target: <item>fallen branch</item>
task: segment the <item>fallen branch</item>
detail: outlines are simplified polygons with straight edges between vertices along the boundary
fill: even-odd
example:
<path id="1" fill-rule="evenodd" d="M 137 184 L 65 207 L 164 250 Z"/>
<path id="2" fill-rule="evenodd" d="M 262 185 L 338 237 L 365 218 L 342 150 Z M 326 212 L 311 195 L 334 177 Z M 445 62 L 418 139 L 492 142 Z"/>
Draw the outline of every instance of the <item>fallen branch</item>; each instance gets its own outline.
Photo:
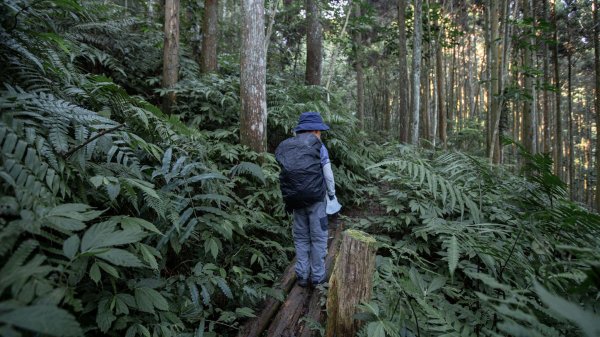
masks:
<path id="1" fill-rule="evenodd" d="M 87 145 L 93 141 L 106 134 L 117 130 L 125 126 L 125 124 L 120 124 L 110 129 L 106 129 L 100 132 L 83 143 L 70 150 L 63 155 L 63 159 L 67 159 L 76 152 Z"/>

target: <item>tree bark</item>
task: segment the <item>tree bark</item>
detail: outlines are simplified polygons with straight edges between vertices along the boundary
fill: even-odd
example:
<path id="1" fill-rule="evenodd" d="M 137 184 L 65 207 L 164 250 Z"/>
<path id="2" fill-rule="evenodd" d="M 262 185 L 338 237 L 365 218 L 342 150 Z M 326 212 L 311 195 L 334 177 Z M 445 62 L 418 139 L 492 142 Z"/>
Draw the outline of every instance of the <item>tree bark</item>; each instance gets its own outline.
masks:
<path id="1" fill-rule="evenodd" d="M 331 278 L 327 301 L 327 337 L 342 336 L 355 336 L 361 325 L 360 321 L 353 319 L 357 311 L 357 305 L 361 302 L 370 300 L 372 292 L 372 281 L 375 264 L 375 252 L 374 243 L 376 242 L 373 238 L 362 232 L 354 230 L 344 231 L 340 251 L 337 257 Z"/>
<path id="2" fill-rule="evenodd" d="M 305 80 L 306 84 L 311 85 L 321 85 L 322 61 L 322 29 L 320 21 L 320 11 L 318 5 L 317 0 L 305 0 L 307 25 L 306 34 L 306 48 L 307 52 Z"/>
<path id="3" fill-rule="evenodd" d="M 569 50 L 567 55 L 568 65 L 568 75 L 567 79 L 568 83 L 567 87 L 568 111 L 568 135 L 569 151 L 568 170 L 569 180 L 568 178 L 569 186 L 570 196 L 573 201 L 576 195 L 574 181 L 575 183 L 574 168 L 574 145 L 573 122 L 572 99 L 572 59 L 571 50 Z"/>
<path id="4" fill-rule="evenodd" d="M 542 99 L 543 129 L 543 148 L 542 146 L 543 152 L 550 152 L 551 147 L 550 144 L 550 118 L 549 99 L 548 90 L 544 89 L 542 93 Z M 542 46 L 543 52 L 542 56 L 543 58 L 543 81 L 545 86 L 549 81 L 549 63 L 548 46 L 546 42 L 542 42 Z M 549 18 L 548 13 L 548 0 L 543 0 L 543 17 L 546 22 Z"/>
<path id="5" fill-rule="evenodd" d="M 598 0 L 594 0 L 593 7 L 593 22 L 595 23 L 594 30 L 594 49 L 595 71 L 595 106 L 596 128 L 596 210 L 600 210 L 600 137 L 600 131 L 597 129 L 600 124 L 600 27 L 598 23 L 600 20 L 598 13 L 600 9 Z"/>
<path id="6" fill-rule="evenodd" d="M 414 19 L 413 44 L 412 82 L 412 101 L 411 106 L 412 110 L 411 127 L 411 134 L 410 136 L 411 144 L 418 145 L 419 141 L 419 135 L 420 91 L 421 55 L 422 29 L 422 0 L 415 0 Z"/>
<path id="7" fill-rule="evenodd" d="M 178 80 L 179 64 L 179 14 L 180 0 L 166 0 L 164 8 L 165 12 L 164 37 L 163 63 L 162 82 L 163 88 L 170 89 L 174 87 Z M 163 97 L 162 108 L 165 113 L 170 114 L 176 99 L 175 93 L 169 92 Z"/>
<path id="8" fill-rule="evenodd" d="M 447 117 L 445 107 L 444 79 L 443 64 L 442 51 L 443 47 L 439 37 L 436 46 L 436 70 L 437 92 L 437 105 L 439 117 L 438 127 L 439 131 L 438 131 L 440 140 L 444 149 L 447 149 Z"/>
<path id="9" fill-rule="evenodd" d="M 406 0 L 399 0 L 398 9 L 399 44 L 399 104 L 400 126 L 399 141 L 406 143 L 409 141 L 409 108 L 408 104 L 409 100 L 409 87 L 407 63 L 406 18 Z"/>
<path id="10" fill-rule="evenodd" d="M 490 0 L 489 10 L 490 26 L 490 39 L 489 43 L 490 65 L 490 87 L 488 95 L 488 109 L 489 113 L 488 120 L 488 138 L 489 150 L 488 154 L 490 162 L 499 163 L 500 158 L 499 129 L 499 124 L 501 116 L 501 69 L 499 59 L 498 43 L 499 35 L 499 9 L 500 1 L 494 0 Z"/>
<path id="11" fill-rule="evenodd" d="M 201 64 L 201 69 L 202 73 L 208 73 L 217 71 L 217 53 L 218 31 L 218 0 L 205 0 L 204 5 L 204 19 L 202 25 L 203 38 L 202 39 Z"/>
<path id="12" fill-rule="evenodd" d="M 353 34 L 354 50 L 354 66 L 356 73 L 357 97 L 357 117 L 360 129 L 364 128 L 365 107 L 364 78 L 364 74 L 362 52 L 362 35 L 358 30 Z M 361 17 L 360 3 L 357 3 L 355 13 L 356 17 Z"/>
<path id="13" fill-rule="evenodd" d="M 534 97 L 533 88 L 533 82 L 532 75 L 528 74 L 524 74 L 524 84 L 525 94 L 529 97 L 525 102 L 523 112 L 523 121 L 522 125 L 523 129 L 523 144 L 526 150 L 531 154 L 536 154 L 535 128 L 534 107 L 533 101 Z M 531 50 L 533 42 L 530 38 L 527 38 L 524 50 L 524 63 L 523 65 L 525 69 L 530 69 L 533 67 L 532 60 L 532 52 Z M 523 14 L 525 19 L 528 19 L 532 17 L 532 10 L 530 0 L 524 0 L 524 9 Z M 525 36 L 530 36 L 532 30 L 531 26 L 525 26 Z"/>
<path id="14" fill-rule="evenodd" d="M 561 93 L 560 72 L 558 58 L 558 46 L 559 42 L 558 38 L 557 17 L 557 8 L 556 0 L 554 0 L 552 12 L 552 17 L 554 28 L 553 36 L 554 42 L 554 46 L 552 53 L 554 68 L 555 101 L 556 99 L 555 108 L 555 127 L 556 125 L 555 134 L 554 154 L 555 162 L 555 174 L 561 178 L 563 177 L 562 170 L 563 143 L 562 130 L 562 117 L 560 112 L 561 110 Z"/>
<path id="15" fill-rule="evenodd" d="M 246 145 L 252 150 L 260 153 L 266 152 L 267 126 L 266 83 L 266 66 L 264 42 L 265 35 L 264 18 L 264 0 L 242 0 L 243 19 L 241 59 L 240 90 L 241 105 L 240 126 L 240 141 L 242 145 Z"/>

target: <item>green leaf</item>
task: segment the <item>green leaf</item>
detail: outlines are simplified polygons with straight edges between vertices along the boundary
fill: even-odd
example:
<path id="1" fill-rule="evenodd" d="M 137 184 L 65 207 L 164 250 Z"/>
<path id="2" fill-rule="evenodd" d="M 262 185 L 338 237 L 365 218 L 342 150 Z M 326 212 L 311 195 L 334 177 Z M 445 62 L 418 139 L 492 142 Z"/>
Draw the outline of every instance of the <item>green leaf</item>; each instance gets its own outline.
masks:
<path id="1" fill-rule="evenodd" d="M 230 171 L 232 175 L 239 175 L 247 173 L 250 174 L 260 180 L 263 185 L 266 181 L 266 178 L 262 169 L 259 165 L 249 162 L 241 162 L 233 167 Z"/>
<path id="2" fill-rule="evenodd" d="M 568 301 L 558 296 L 552 294 L 547 290 L 538 282 L 534 281 L 535 290 L 542 301 L 553 311 L 559 315 L 573 322 L 589 337 L 593 337 L 600 336 L 600 316 L 595 315 L 591 312 L 583 310 L 579 305 Z"/>
<path id="3" fill-rule="evenodd" d="M 158 270 L 158 264 L 155 257 L 154 256 L 150 251 L 148 247 L 144 244 L 139 244 L 139 247 L 142 254 L 142 256 L 144 260 L 152 269 L 157 270 Z"/>
<path id="4" fill-rule="evenodd" d="M 448 244 L 447 252 L 448 256 L 448 265 L 451 276 L 454 272 L 458 264 L 459 258 L 459 248 L 457 239 L 455 235 L 452 235 Z"/>
<path id="5" fill-rule="evenodd" d="M 385 337 L 385 330 L 383 322 L 379 321 L 374 321 L 376 322 L 370 322 L 367 327 L 367 335 L 370 337 Z"/>
<path id="6" fill-rule="evenodd" d="M 241 307 L 243 308 L 238 308 L 235 310 L 236 314 L 240 317 L 256 317 L 253 310 L 251 308 L 245 307 Z"/>
<path id="7" fill-rule="evenodd" d="M 98 188 L 99 187 L 103 184 L 103 181 L 104 177 L 102 176 L 95 176 L 91 178 L 90 177 L 90 182 L 92 183 L 94 187 Z"/>
<path id="8" fill-rule="evenodd" d="M 133 186 L 137 187 L 138 188 L 150 196 L 160 200 L 159 196 L 154 189 L 154 185 L 146 181 L 137 179 L 129 178 L 125 178 L 125 180 Z"/>
<path id="9" fill-rule="evenodd" d="M 119 274 L 116 268 L 106 263 L 101 261 L 98 261 L 96 262 L 100 268 L 110 275 L 116 278 L 119 278 Z"/>
<path id="10" fill-rule="evenodd" d="M 153 289 L 145 287 L 135 288 L 135 298 L 138 309 L 145 312 L 154 313 L 154 308 L 164 311 L 168 310 L 168 303 L 164 297 L 157 291 Z"/>
<path id="11" fill-rule="evenodd" d="M 94 263 L 90 269 L 89 276 L 97 285 L 100 280 L 101 278 L 101 273 L 99 267 L 97 263 Z"/>
<path id="12" fill-rule="evenodd" d="M 133 227 L 122 230 L 115 230 L 116 224 L 114 221 L 105 221 L 94 225 L 84 233 L 81 243 L 81 251 L 86 252 L 94 249 L 114 246 L 137 242 L 144 238 L 147 234 L 142 231 Z"/>
<path id="13" fill-rule="evenodd" d="M 164 235 L 163 234 L 160 230 L 159 231 L 155 225 L 143 219 L 139 218 L 125 216 L 119 219 L 120 223 L 124 226 L 134 224 L 134 225 L 138 225 L 149 231 L 153 232 L 160 235 Z"/>
<path id="14" fill-rule="evenodd" d="M 205 244 L 205 252 L 210 252 L 214 259 L 215 257 L 215 260 L 217 256 L 219 251 L 219 243 L 218 239 L 212 237 L 208 239 Z"/>
<path id="15" fill-rule="evenodd" d="M 28 330 L 47 335 L 56 336 L 83 336 L 83 332 L 79 324 L 73 316 L 65 310 L 49 305 L 34 305 L 15 309 L 0 315 L 0 322 Z"/>
<path id="16" fill-rule="evenodd" d="M 96 256 L 114 264 L 114 265 L 128 267 L 144 267 L 143 263 L 133 254 L 125 250 L 116 248 L 111 248 L 107 250 L 100 253 L 95 254 Z"/>
<path id="17" fill-rule="evenodd" d="M 63 242 L 63 253 L 68 259 L 73 260 L 79 248 L 80 243 L 80 239 L 77 235 L 73 235 Z"/>
<path id="18" fill-rule="evenodd" d="M 116 320 L 116 316 L 112 312 L 110 303 L 112 302 L 105 298 L 100 301 L 98 305 L 98 309 L 96 317 L 96 322 L 101 331 L 104 333 L 108 332 L 112 324 Z"/>

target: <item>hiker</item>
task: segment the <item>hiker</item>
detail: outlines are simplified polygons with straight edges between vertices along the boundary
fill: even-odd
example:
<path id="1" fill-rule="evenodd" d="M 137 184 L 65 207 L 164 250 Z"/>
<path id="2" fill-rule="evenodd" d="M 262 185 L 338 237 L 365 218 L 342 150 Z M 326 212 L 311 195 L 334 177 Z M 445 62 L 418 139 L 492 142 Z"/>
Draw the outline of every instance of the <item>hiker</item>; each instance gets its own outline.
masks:
<path id="1" fill-rule="evenodd" d="M 284 140 L 275 151 L 276 158 L 281 168 L 280 185 L 283 197 L 286 204 L 286 209 L 293 212 L 293 234 L 297 260 L 295 268 L 299 286 L 305 287 L 309 284 L 316 285 L 326 282 L 325 258 L 327 253 L 328 225 L 326 209 L 326 199 L 334 200 L 337 205 L 334 179 L 328 152 L 325 146 L 321 141 L 321 132 L 329 129 L 318 112 L 305 112 L 300 115 L 298 124 L 294 130 L 297 136 Z"/>

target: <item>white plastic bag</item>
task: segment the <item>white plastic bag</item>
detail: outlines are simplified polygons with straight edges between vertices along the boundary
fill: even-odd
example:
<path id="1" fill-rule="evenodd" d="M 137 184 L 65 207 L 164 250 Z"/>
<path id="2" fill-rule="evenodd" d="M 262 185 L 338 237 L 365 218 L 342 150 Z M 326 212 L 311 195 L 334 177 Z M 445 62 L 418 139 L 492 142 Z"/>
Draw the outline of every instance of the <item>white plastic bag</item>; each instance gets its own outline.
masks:
<path id="1" fill-rule="evenodd" d="M 334 196 L 332 200 L 328 197 L 326 197 L 326 212 L 328 215 L 332 215 L 340 211 L 340 210 L 342 206 L 338 201 L 336 196 Z"/>

